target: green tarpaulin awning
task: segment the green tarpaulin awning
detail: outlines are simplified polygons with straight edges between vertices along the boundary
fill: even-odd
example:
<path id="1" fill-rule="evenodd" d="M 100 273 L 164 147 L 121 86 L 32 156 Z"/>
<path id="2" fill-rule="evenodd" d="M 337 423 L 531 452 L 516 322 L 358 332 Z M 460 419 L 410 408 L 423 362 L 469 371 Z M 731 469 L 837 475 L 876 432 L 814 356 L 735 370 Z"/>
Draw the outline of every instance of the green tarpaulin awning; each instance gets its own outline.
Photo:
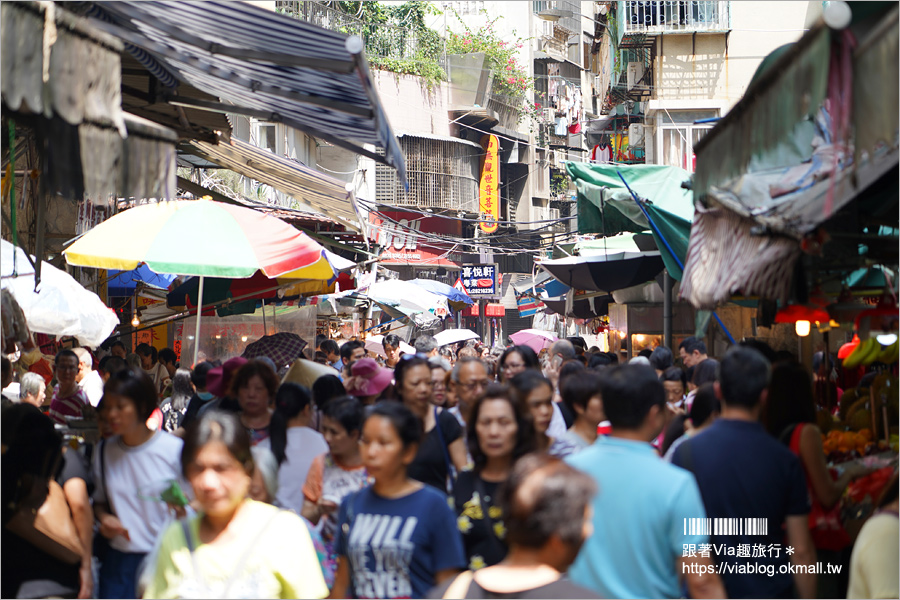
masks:
<path id="1" fill-rule="evenodd" d="M 690 179 L 691 173 L 677 167 L 657 165 L 593 164 L 566 162 L 566 171 L 576 185 L 579 233 L 593 233 L 611 237 L 626 232 L 640 233 L 651 231 L 670 275 L 679 282 L 682 277 L 681 265 L 685 261 L 694 209 L 692 191 L 682 188 L 682 183 Z M 634 192 L 645 201 L 644 208 L 675 254 L 671 254 L 628 191 L 619 176 L 620 172 Z"/>

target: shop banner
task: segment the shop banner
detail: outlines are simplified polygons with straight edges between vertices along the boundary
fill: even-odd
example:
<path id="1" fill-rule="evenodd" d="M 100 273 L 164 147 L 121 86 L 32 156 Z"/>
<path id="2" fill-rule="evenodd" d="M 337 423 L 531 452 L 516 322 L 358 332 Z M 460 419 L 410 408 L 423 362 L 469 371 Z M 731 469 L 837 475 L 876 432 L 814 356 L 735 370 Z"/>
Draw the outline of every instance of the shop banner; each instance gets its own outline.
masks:
<path id="1" fill-rule="evenodd" d="M 416 213 L 405 211 L 382 211 L 369 213 L 369 237 L 383 248 L 380 258 L 381 264 L 404 264 L 425 265 L 437 267 L 458 267 L 456 253 L 451 252 L 455 244 L 436 241 L 432 234 L 458 237 L 462 234 L 461 221 L 437 217 L 429 217 Z"/>
<path id="2" fill-rule="evenodd" d="M 467 294 L 474 299 L 481 298 L 494 298 L 499 296 L 499 271 L 496 264 L 491 265 L 464 265 L 461 270 L 460 278 Z"/>
<path id="3" fill-rule="evenodd" d="M 537 311 L 545 306 L 543 303 L 533 297 L 526 294 L 517 294 L 516 299 L 519 316 L 524 317 L 531 316 L 537 313 Z"/>
<path id="4" fill-rule="evenodd" d="M 487 134 L 481 137 L 481 144 L 485 152 L 481 162 L 481 176 L 479 188 L 480 214 L 480 227 L 483 233 L 493 233 L 497 231 L 500 214 L 499 183 L 499 142 L 496 136 Z"/>

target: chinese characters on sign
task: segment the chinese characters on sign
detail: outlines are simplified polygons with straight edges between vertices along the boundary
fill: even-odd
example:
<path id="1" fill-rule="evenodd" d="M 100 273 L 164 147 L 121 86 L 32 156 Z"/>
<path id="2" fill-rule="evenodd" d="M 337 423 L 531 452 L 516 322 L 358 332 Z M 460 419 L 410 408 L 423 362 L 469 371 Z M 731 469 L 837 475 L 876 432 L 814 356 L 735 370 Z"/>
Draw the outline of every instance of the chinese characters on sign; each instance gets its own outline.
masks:
<path id="1" fill-rule="evenodd" d="M 499 146 L 498 138 L 493 135 L 483 135 L 480 141 L 485 153 L 482 159 L 480 187 L 480 210 L 481 219 L 480 226 L 483 233 L 495 233 L 499 226 L 497 222 L 500 216 L 499 183 L 499 160 L 498 156 Z"/>
<path id="2" fill-rule="evenodd" d="M 498 270 L 496 264 L 491 265 L 464 265 L 461 270 L 460 278 L 463 286 L 470 297 L 474 298 L 485 297 L 496 297 L 499 293 L 497 284 L 498 280 Z"/>

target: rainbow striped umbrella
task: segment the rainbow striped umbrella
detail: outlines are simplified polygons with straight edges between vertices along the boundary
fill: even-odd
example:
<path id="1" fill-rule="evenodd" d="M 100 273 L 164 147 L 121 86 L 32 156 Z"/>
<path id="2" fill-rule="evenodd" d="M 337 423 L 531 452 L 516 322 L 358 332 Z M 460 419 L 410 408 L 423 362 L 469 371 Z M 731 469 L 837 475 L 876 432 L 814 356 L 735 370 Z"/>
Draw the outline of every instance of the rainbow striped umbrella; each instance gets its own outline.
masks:
<path id="1" fill-rule="evenodd" d="M 80 238 L 65 251 L 66 260 L 70 265 L 108 269 L 131 270 L 144 262 L 153 272 L 170 274 L 199 276 L 202 291 L 202 277 L 249 278 L 260 270 L 269 278 L 308 280 L 331 280 L 335 275 L 322 247 L 302 232 L 281 220 L 252 209 L 208 200 L 180 200 L 141 205 L 124 211 L 99 224 Z M 199 340 L 200 316 L 198 311 L 196 339 Z M 198 348 L 199 344 L 195 344 L 195 363 Z M 197 306 L 203 306 L 201 294 Z"/>

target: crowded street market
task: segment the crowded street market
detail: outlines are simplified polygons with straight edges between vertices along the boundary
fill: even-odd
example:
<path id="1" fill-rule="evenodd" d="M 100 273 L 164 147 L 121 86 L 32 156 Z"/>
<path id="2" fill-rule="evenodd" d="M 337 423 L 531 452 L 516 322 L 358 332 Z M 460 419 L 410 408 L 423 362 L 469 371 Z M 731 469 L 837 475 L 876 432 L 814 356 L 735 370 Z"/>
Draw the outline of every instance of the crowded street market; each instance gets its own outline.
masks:
<path id="1" fill-rule="evenodd" d="M 900 447 L 900 184 L 900 6 L 895 2 L 696 0 L 375 1 L 277 0 L 17 0 L 0 2 L 2 114 L 0 289 L 2 293 L 2 520 L 0 587 L 5 598 L 899 598 L 898 451 Z"/>

